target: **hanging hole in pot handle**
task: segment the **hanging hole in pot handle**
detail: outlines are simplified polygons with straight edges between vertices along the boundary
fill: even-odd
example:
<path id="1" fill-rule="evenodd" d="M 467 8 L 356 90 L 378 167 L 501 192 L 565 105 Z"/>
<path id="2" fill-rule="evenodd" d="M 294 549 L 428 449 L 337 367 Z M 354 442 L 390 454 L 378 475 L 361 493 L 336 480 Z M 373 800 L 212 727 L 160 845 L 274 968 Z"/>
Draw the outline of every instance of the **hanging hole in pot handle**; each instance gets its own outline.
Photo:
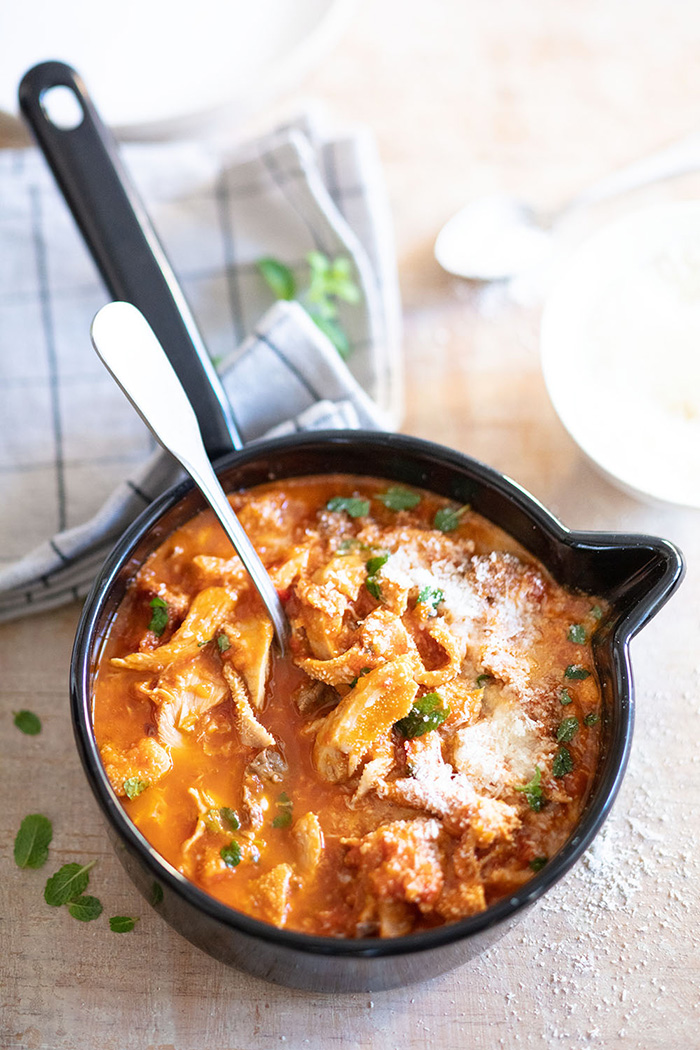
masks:
<path id="1" fill-rule="evenodd" d="M 214 368 L 186 299 L 138 194 L 122 164 L 115 138 L 101 119 L 79 75 L 70 65 L 57 61 L 47 61 L 32 68 L 24 75 L 19 88 L 19 106 L 39 145 L 113 299 L 134 304 L 146 318 L 162 344 L 196 412 L 207 453 L 212 460 L 243 445 L 228 399 Z"/>

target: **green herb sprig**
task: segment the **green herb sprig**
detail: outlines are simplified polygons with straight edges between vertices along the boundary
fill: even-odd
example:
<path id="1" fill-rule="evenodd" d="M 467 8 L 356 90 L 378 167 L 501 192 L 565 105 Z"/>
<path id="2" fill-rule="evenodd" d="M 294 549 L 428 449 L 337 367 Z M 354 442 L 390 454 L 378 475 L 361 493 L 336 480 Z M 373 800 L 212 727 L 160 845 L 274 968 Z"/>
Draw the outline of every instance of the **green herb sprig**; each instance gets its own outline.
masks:
<path id="1" fill-rule="evenodd" d="M 379 493 L 375 497 L 378 501 L 382 502 L 387 509 L 397 512 L 402 510 L 415 508 L 421 501 L 421 495 L 400 486 L 392 486 L 384 493 Z"/>
<path id="2" fill-rule="evenodd" d="M 404 738 L 409 739 L 421 736 L 435 729 L 449 717 L 451 711 L 437 692 L 432 692 L 420 697 L 414 704 L 406 716 L 395 723 L 394 727 Z"/>
<path id="3" fill-rule="evenodd" d="M 435 528 L 444 533 L 448 533 L 454 531 L 458 528 L 462 517 L 468 509 L 466 505 L 458 508 L 450 507 L 444 507 L 437 510 L 433 520 L 433 524 Z"/>
<path id="4" fill-rule="evenodd" d="M 272 826 L 276 828 L 286 828 L 291 826 L 293 821 L 293 801 L 286 792 L 282 792 L 279 796 L 276 805 L 278 811 L 272 822 Z"/>
<path id="5" fill-rule="evenodd" d="M 515 790 L 524 794 L 529 806 L 533 811 L 538 812 L 544 807 L 546 800 L 543 789 L 541 785 L 541 778 L 542 774 L 539 766 L 536 766 L 534 775 L 526 785 L 515 786 Z"/>
<path id="6" fill-rule="evenodd" d="M 420 590 L 417 601 L 422 604 L 428 607 L 428 615 L 432 617 L 437 615 L 438 606 L 445 600 L 444 592 L 440 589 L 427 585 Z"/>
<path id="7" fill-rule="evenodd" d="M 370 506 L 369 500 L 356 497 L 349 497 L 337 496 L 328 500 L 326 504 L 326 509 L 333 512 L 345 512 L 352 518 L 357 518 L 365 516 L 369 513 Z"/>
<path id="8" fill-rule="evenodd" d="M 162 635 L 168 623 L 169 616 L 167 603 L 161 598 L 156 596 L 150 600 L 149 604 L 152 610 L 152 614 L 151 619 L 147 628 L 159 637 Z"/>

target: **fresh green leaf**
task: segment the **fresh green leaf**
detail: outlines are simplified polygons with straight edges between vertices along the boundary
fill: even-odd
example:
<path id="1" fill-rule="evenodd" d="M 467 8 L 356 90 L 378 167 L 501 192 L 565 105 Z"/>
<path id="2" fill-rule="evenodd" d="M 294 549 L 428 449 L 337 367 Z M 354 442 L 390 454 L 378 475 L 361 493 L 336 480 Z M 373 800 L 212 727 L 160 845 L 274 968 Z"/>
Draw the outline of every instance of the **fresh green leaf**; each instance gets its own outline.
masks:
<path id="1" fill-rule="evenodd" d="M 136 776 L 125 780 L 123 785 L 125 793 L 129 799 L 133 799 L 142 793 L 149 786 L 149 782 L 144 781 Z"/>
<path id="2" fill-rule="evenodd" d="M 569 641 L 575 644 L 582 645 L 586 643 L 586 632 L 584 626 L 581 624 L 572 624 L 569 628 L 567 636 Z"/>
<path id="3" fill-rule="evenodd" d="M 590 676 L 590 671 L 579 665 L 573 664 L 567 667 L 564 674 L 567 679 L 576 680 L 584 680 Z"/>
<path id="4" fill-rule="evenodd" d="M 268 257 L 258 260 L 257 268 L 277 299 L 282 300 L 291 300 L 295 298 L 296 292 L 296 283 L 294 275 L 291 269 L 277 259 Z"/>
<path id="5" fill-rule="evenodd" d="M 595 725 L 599 720 L 599 715 L 595 712 L 591 712 L 585 716 L 583 720 L 585 725 L 588 727 Z"/>
<path id="6" fill-rule="evenodd" d="M 13 713 L 13 718 L 14 724 L 19 730 L 27 735 L 36 735 L 40 733 L 42 727 L 41 722 L 38 716 L 32 712 L 27 710 L 21 710 Z"/>
<path id="7" fill-rule="evenodd" d="M 131 932 L 134 928 L 139 919 L 125 916 L 114 916 L 109 918 L 110 929 L 114 932 L 121 933 Z"/>
<path id="8" fill-rule="evenodd" d="M 442 532 L 447 533 L 456 530 L 459 526 L 462 515 L 467 511 L 468 507 L 464 506 L 460 508 L 447 507 L 439 508 L 434 517 L 433 526 Z"/>
<path id="9" fill-rule="evenodd" d="M 556 732 L 556 740 L 561 743 L 567 743 L 571 741 L 580 728 L 578 718 L 573 716 L 563 719 L 560 723 Z"/>
<path id="10" fill-rule="evenodd" d="M 367 590 L 375 600 L 382 602 L 382 596 L 380 582 L 376 576 L 368 576 L 365 582 L 365 585 Z"/>
<path id="11" fill-rule="evenodd" d="M 14 841 L 14 860 L 18 867 L 37 869 L 45 863 L 48 857 L 48 848 L 51 842 L 53 831 L 51 821 L 41 814 L 31 814 L 24 818 Z"/>
<path id="12" fill-rule="evenodd" d="M 552 773 L 555 778 L 560 778 L 571 772 L 574 767 L 572 756 L 568 749 L 564 746 L 560 746 L 554 757 L 552 768 Z"/>
<path id="13" fill-rule="evenodd" d="M 599 605 L 595 605 L 590 609 L 590 614 L 594 619 L 599 621 L 603 615 L 603 608 Z"/>
<path id="14" fill-rule="evenodd" d="M 276 804 L 278 811 L 272 822 L 273 827 L 278 828 L 285 828 L 291 826 L 293 819 L 293 803 L 287 792 L 282 792 L 279 796 Z"/>
<path id="15" fill-rule="evenodd" d="M 370 672 L 373 668 L 367 667 L 361 669 L 360 674 L 349 683 L 349 687 L 350 689 L 354 688 L 357 684 L 360 678 L 364 676 Z"/>
<path id="16" fill-rule="evenodd" d="M 236 840 L 232 840 L 229 844 L 221 848 L 220 855 L 227 867 L 236 867 L 240 862 L 242 858 L 242 852 L 239 844 Z"/>
<path id="17" fill-rule="evenodd" d="M 546 856 L 539 856 L 534 858 L 530 861 L 529 865 L 533 872 L 539 872 L 547 863 L 549 858 Z"/>
<path id="18" fill-rule="evenodd" d="M 476 684 L 479 689 L 484 686 L 486 681 L 490 680 L 492 676 L 488 674 L 482 672 L 476 679 Z"/>
<path id="19" fill-rule="evenodd" d="M 220 652 L 225 652 L 231 647 L 230 642 L 228 636 L 224 633 L 222 633 L 217 636 L 217 647 Z"/>
<path id="20" fill-rule="evenodd" d="M 223 824 L 231 830 L 238 830 L 240 827 L 240 822 L 236 812 L 232 808 L 226 807 L 220 807 L 219 812 Z"/>
<path id="21" fill-rule="evenodd" d="M 357 518 L 365 516 L 369 513 L 370 505 L 368 500 L 362 498 L 337 496 L 328 500 L 326 507 L 329 511 L 338 512 L 344 511 L 352 518 Z"/>
<path id="22" fill-rule="evenodd" d="M 390 510 L 397 512 L 401 510 L 411 509 L 417 506 L 421 500 L 421 496 L 418 494 L 400 486 L 392 486 L 384 493 L 378 494 L 374 497 Z"/>
<path id="23" fill-rule="evenodd" d="M 573 700 L 572 696 L 566 688 L 562 688 L 559 692 L 559 696 L 560 704 L 564 706 L 571 704 Z"/>
<path id="24" fill-rule="evenodd" d="M 451 713 L 449 708 L 438 693 L 434 692 L 420 697 L 414 704 L 406 716 L 395 723 L 394 727 L 404 738 L 409 739 L 421 736 L 435 729 L 447 719 Z"/>
<path id="25" fill-rule="evenodd" d="M 309 315 L 316 325 L 330 341 L 343 360 L 347 360 L 350 355 L 351 347 L 347 336 L 340 324 L 335 318 L 322 316 L 318 311 L 309 311 Z"/>
<path id="26" fill-rule="evenodd" d="M 98 918 L 104 909 L 98 898 L 88 895 L 78 897 L 68 904 L 68 910 L 72 917 L 80 921 L 87 922 Z"/>
<path id="27" fill-rule="evenodd" d="M 162 635 L 168 623 L 168 607 L 166 602 L 161 597 L 155 596 L 149 603 L 152 610 L 153 610 L 151 619 L 147 628 L 159 637 Z"/>
<path id="28" fill-rule="evenodd" d="M 533 811 L 538 812 L 542 809 L 546 801 L 541 783 L 541 769 L 536 765 L 534 774 L 532 778 L 527 784 L 520 786 L 515 786 L 515 790 L 524 793 L 526 800 Z"/>
<path id="29" fill-rule="evenodd" d="M 367 560 L 366 567 L 369 576 L 375 576 L 386 563 L 390 556 L 388 552 L 384 552 Z"/>
<path id="30" fill-rule="evenodd" d="M 426 605 L 430 607 L 431 611 L 430 615 L 436 615 L 438 605 L 444 601 L 444 593 L 441 589 L 432 587 L 428 585 L 421 589 L 418 596 L 418 603 Z"/>
<path id="31" fill-rule="evenodd" d="M 64 865 L 47 881 L 44 892 L 44 896 L 46 903 L 52 906 L 60 906 L 74 900 L 83 894 L 88 886 L 90 871 L 97 861 L 92 861 L 85 865 L 77 863 L 69 863 Z"/>

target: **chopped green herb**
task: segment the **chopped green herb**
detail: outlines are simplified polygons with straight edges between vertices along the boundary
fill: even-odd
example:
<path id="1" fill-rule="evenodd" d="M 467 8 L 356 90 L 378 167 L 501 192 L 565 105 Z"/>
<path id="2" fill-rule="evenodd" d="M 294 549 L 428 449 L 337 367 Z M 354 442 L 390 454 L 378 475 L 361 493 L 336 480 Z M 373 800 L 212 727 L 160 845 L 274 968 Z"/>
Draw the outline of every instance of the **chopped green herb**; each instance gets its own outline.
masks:
<path id="1" fill-rule="evenodd" d="M 27 710 L 21 710 L 13 713 L 13 718 L 14 724 L 19 730 L 27 735 L 36 735 L 40 733 L 42 727 L 41 722 L 38 716 L 32 712 Z"/>
<path id="2" fill-rule="evenodd" d="M 236 867 L 240 862 L 242 858 L 242 852 L 239 844 L 236 840 L 232 840 L 229 844 L 221 848 L 220 855 L 227 867 Z"/>
<path id="3" fill-rule="evenodd" d="M 560 778 L 571 772 L 574 767 L 572 756 L 568 749 L 564 746 L 560 746 L 554 757 L 552 769 L 552 773 L 555 778 Z"/>
<path id="4" fill-rule="evenodd" d="M 352 277 L 352 265 L 350 259 L 341 256 L 331 260 L 324 254 L 318 251 L 313 251 L 306 256 L 311 272 L 311 281 L 308 295 L 309 301 L 320 303 L 330 297 L 337 297 L 349 303 L 357 303 L 360 298 L 360 292 Z"/>
<path id="5" fill-rule="evenodd" d="M 529 866 L 533 872 L 539 872 L 548 862 L 549 857 L 545 856 L 539 856 L 535 857 L 530 861 Z"/>
<path id="6" fill-rule="evenodd" d="M 572 703 L 573 699 L 570 693 L 566 688 L 562 688 L 559 693 L 559 698 L 561 706 L 565 706 Z"/>
<path id="7" fill-rule="evenodd" d="M 236 812 L 232 808 L 226 807 L 221 807 L 219 810 L 220 817 L 223 824 L 231 830 L 238 830 L 240 827 L 240 822 Z"/>
<path id="8" fill-rule="evenodd" d="M 564 674 L 567 679 L 578 680 L 584 680 L 590 676 L 590 671 L 579 665 L 573 664 L 567 667 Z"/>
<path id="9" fill-rule="evenodd" d="M 376 575 L 379 571 L 386 563 L 390 556 L 388 552 L 383 552 L 383 553 L 368 559 L 366 563 L 366 568 L 369 575 L 372 576 Z"/>
<path id="10" fill-rule="evenodd" d="M 326 507 L 329 511 L 343 511 L 353 518 L 357 518 L 365 516 L 369 513 L 370 505 L 368 500 L 363 498 L 338 496 L 332 498 L 327 502 Z"/>
<path id="11" fill-rule="evenodd" d="M 385 493 L 377 494 L 375 498 L 381 502 L 389 509 L 393 511 L 397 511 L 414 508 L 421 502 L 421 495 L 399 486 L 391 486 Z"/>
<path id="12" fill-rule="evenodd" d="M 149 604 L 153 612 L 148 627 L 151 631 L 159 637 L 163 634 L 168 622 L 168 607 L 166 602 L 161 598 L 157 596 L 152 598 Z"/>
<path id="13" fill-rule="evenodd" d="M 99 899 L 93 896 L 86 895 L 77 898 L 68 903 L 68 910 L 72 917 L 80 921 L 86 922 L 97 919 L 103 911 L 103 907 Z"/>
<path id="14" fill-rule="evenodd" d="M 486 681 L 490 680 L 492 676 L 485 673 L 481 673 L 476 679 L 476 684 L 478 688 L 482 688 L 485 685 Z"/>
<path id="15" fill-rule="evenodd" d="M 277 259 L 268 257 L 257 260 L 257 268 L 277 299 L 286 300 L 292 300 L 296 294 L 296 284 L 293 272 L 285 265 Z"/>
<path id="16" fill-rule="evenodd" d="M 354 538 L 344 538 L 339 545 L 335 553 L 340 556 L 345 556 L 349 554 L 357 552 L 363 546 L 358 539 Z"/>
<path id="17" fill-rule="evenodd" d="M 437 693 L 433 692 L 420 697 L 414 704 L 406 716 L 395 723 L 394 727 L 404 738 L 409 739 L 421 736 L 435 729 L 447 719 L 451 712 L 449 706 L 445 705 L 441 696 Z"/>
<path id="18" fill-rule="evenodd" d="M 591 712 L 584 717 L 584 724 L 588 727 L 595 725 L 599 720 L 599 715 L 595 712 Z"/>
<path id="19" fill-rule="evenodd" d="M 201 648 L 207 645 L 212 641 L 213 641 L 213 638 L 209 638 L 204 640 L 197 643 L 198 648 Z"/>
<path id="20" fill-rule="evenodd" d="M 594 619 L 599 621 L 602 617 L 603 613 L 603 608 L 599 605 L 595 605 L 590 609 L 590 614 Z"/>
<path id="21" fill-rule="evenodd" d="M 217 636 L 217 645 L 220 652 L 224 652 L 231 648 L 230 643 L 228 636 L 224 633 L 222 633 Z"/>
<path id="22" fill-rule="evenodd" d="M 441 589 L 432 587 L 428 585 L 421 589 L 418 596 L 418 603 L 428 605 L 431 611 L 429 615 L 433 616 L 437 615 L 437 606 L 444 601 L 444 593 Z"/>
<path id="23" fill-rule="evenodd" d="M 149 782 L 144 781 L 137 777 L 133 777 L 125 780 L 123 785 L 125 793 L 129 799 L 133 799 L 139 795 L 149 786 Z"/>
<path id="24" fill-rule="evenodd" d="M 285 828 L 291 826 L 293 819 L 293 803 L 287 792 L 282 792 L 279 796 L 276 804 L 278 811 L 272 822 L 273 827 L 278 828 Z"/>
<path id="25" fill-rule="evenodd" d="M 370 667 L 366 667 L 361 669 L 360 674 L 349 683 L 349 687 L 352 689 L 356 686 L 360 678 L 364 676 L 369 673 L 373 669 Z"/>
<path id="26" fill-rule="evenodd" d="M 163 902 L 164 896 L 163 889 L 161 885 L 155 881 L 151 885 L 150 903 L 154 906 L 158 905 Z"/>
<path id="27" fill-rule="evenodd" d="M 560 723 L 556 732 L 556 740 L 561 743 L 567 743 L 571 741 L 579 729 L 579 723 L 578 718 L 572 716 L 564 719 Z"/>
<path id="28" fill-rule="evenodd" d="M 18 867 L 37 869 L 45 863 L 48 857 L 48 848 L 51 842 L 53 834 L 51 820 L 40 814 L 31 814 L 23 819 L 14 842 L 14 860 Z"/>
<path id="29" fill-rule="evenodd" d="M 569 627 L 568 634 L 567 636 L 569 641 L 575 644 L 582 645 L 586 643 L 586 632 L 584 626 L 581 624 L 574 624 Z"/>
<path id="30" fill-rule="evenodd" d="M 85 865 L 77 863 L 69 863 L 64 865 L 47 881 L 44 892 L 44 897 L 47 904 L 57 907 L 74 900 L 82 895 L 88 886 L 90 870 L 94 867 L 96 861 L 92 861 Z"/>
<path id="31" fill-rule="evenodd" d="M 378 601 L 382 602 L 382 595 L 379 581 L 376 576 L 368 576 L 365 582 L 366 590 Z"/>
<path id="32" fill-rule="evenodd" d="M 443 507 L 436 512 L 433 523 L 434 527 L 446 534 L 447 533 L 456 530 L 459 526 L 462 515 L 467 511 L 468 507 L 464 506 L 460 508 Z"/>
<path id="33" fill-rule="evenodd" d="M 110 929 L 114 932 L 121 933 L 131 932 L 134 928 L 139 919 L 125 916 L 114 916 L 109 918 Z"/>
<path id="34" fill-rule="evenodd" d="M 534 774 L 532 778 L 527 784 L 520 786 L 515 786 L 515 790 L 525 794 L 526 800 L 533 811 L 538 812 L 542 809 L 546 801 L 541 784 L 541 769 L 536 765 Z"/>

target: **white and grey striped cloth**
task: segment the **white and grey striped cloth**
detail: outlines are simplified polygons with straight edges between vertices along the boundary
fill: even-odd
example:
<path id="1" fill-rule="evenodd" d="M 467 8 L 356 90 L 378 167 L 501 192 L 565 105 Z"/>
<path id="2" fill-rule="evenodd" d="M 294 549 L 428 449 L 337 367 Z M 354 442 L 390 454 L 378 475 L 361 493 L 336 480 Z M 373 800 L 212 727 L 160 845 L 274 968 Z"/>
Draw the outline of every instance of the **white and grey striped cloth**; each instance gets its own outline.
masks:
<path id="1" fill-rule="evenodd" d="M 380 168 L 372 140 L 362 132 L 335 139 L 322 138 L 306 119 L 223 155 L 221 149 L 203 142 L 125 146 L 124 162 L 141 194 L 224 381 L 244 441 L 295 429 L 395 425 L 401 412 L 397 285 L 390 227 Z M 178 466 L 160 449 L 94 354 L 89 341 L 90 319 L 109 298 L 40 154 L 34 149 L 0 152 L 0 621 L 83 597 L 110 546 L 145 504 L 181 476 Z M 260 257 L 278 257 L 301 277 L 310 250 L 351 259 L 362 302 L 341 307 L 341 321 L 353 347 L 347 367 L 298 302 L 275 303 L 255 264 Z"/>

